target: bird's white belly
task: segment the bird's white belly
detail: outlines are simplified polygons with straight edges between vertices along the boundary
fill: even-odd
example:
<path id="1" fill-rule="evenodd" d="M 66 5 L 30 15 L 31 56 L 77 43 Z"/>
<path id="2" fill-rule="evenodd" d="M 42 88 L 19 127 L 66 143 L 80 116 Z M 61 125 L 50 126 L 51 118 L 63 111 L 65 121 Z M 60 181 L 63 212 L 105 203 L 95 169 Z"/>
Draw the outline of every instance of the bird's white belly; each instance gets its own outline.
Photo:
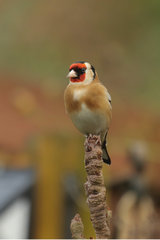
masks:
<path id="1" fill-rule="evenodd" d="M 81 110 L 77 113 L 72 114 L 71 117 L 72 121 L 79 131 L 84 134 L 99 134 L 103 131 L 107 129 L 107 122 L 104 114 L 102 114 L 92 111 L 83 103 L 81 106 Z"/>

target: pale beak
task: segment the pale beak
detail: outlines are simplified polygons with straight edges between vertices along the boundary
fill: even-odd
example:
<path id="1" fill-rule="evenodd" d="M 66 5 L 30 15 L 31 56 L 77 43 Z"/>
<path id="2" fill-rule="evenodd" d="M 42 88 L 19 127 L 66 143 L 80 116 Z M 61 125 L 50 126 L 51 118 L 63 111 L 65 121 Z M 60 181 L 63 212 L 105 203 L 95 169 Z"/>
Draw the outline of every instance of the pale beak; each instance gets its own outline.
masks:
<path id="1" fill-rule="evenodd" d="M 77 74 L 73 69 L 68 73 L 67 78 L 73 78 L 77 77 Z"/>

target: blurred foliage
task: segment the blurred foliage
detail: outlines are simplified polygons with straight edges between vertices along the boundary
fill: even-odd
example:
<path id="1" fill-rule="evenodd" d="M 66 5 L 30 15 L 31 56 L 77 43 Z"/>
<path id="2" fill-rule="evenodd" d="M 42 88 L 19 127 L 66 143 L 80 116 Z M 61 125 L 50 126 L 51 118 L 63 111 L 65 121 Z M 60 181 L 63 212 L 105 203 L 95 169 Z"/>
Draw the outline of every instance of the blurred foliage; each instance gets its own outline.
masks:
<path id="1" fill-rule="evenodd" d="M 46 82 L 54 87 L 66 86 L 65 76 L 69 65 L 73 62 L 79 60 L 86 60 L 95 65 L 102 80 L 112 89 L 114 95 L 120 98 L 123 96 L 126 100 L 141 101 L 146 104 L 157 109 L 160 97 L 159 92 L 160 83 L 159 82 L 160 70 L 159 66 L 160 60 L 160 30 L 159 26 L 160 20 L 160 2 L 157 0 L 152 1 L 124 0 L 104 0 L 100 1 L 92 0 L 83 0 L 80 2 L 73 0 L 66 1 L 62 0 L 55 0 L 51 1 L 47 0 L 0 0 L 0 49 L 1 53 L 0 58 L 0 70 L 6 72 L 21 74 L 23 76 L 27 76 L 31 79 L 39 79 L 42 83 Z"/>

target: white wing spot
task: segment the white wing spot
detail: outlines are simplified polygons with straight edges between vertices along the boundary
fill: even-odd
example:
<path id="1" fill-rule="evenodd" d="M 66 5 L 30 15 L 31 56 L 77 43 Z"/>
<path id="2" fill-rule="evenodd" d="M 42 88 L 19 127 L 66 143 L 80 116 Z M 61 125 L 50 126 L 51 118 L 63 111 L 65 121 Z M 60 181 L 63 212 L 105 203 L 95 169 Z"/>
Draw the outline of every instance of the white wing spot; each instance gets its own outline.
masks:
<path id="1" fill-rule="evenodd" d="M 111 97 L 109 93 L 107 92 L 109 91 L 106 92 L 108 100 L 110 103 L 111 105 Z"/>

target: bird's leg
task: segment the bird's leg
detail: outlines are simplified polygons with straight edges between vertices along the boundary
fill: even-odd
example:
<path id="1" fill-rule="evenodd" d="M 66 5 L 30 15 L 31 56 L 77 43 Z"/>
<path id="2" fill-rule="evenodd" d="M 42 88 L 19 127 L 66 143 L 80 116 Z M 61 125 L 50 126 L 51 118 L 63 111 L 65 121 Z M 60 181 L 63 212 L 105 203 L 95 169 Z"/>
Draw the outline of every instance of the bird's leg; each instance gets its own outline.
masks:
<path id="1" fill-rule="evenodd" d="M 86 139 L 84 144 L 86 152 L 88 152 L 92 150 L 91 146 L 90 148 L 89 145 L 88 141 L 89 143 L 89 141 L 92 137 L 92 135 L 87 133 L 88 134 L 85 134 Z"/>
<path id="2" fill-rule="evenodd" d="M 101 145 L 101 140 L 99 139 L 97 139 L 95 143 L 95 147 L 97 145 Z"/>
<path id="3" fill-rule="evenodd" d="M 87 134 L 85 135 L 86 139 L 85 144 L 83 145 L 88 146 L 90 141 L 93 141 L 94 138 L 94 147 L 98 146 L 97 145 L 101 146 L 101 140 L 99 136 L 98 138 L 98 135 Z M 87 147 L 86 151 L 90 151 L 93 149 L 88 149 Z"/>
<path id="4" fill-rule="evenodd" d="M 89 133 L 87 133 L 86 135 L 85 133 L 86 141 L 88 138 L 88 142 L 93 136 L 93 135 Z"/>
<path id="5" fill-rule="evenodd" d="M 97 145 L 101 146 L 101 138 L 99 136 L 98 139 L 96 134 L 95 137 L 96 135 L 96 140 L 94 146 L 95 147 Z M 100 135 L 99 133 L 98 136 Z"/>
<path id="6" fill-rule="evenodd" d="M 92 140 L 90 139 L 94 136 L 91 134 L 88 135 L 88 140 Z"/>

